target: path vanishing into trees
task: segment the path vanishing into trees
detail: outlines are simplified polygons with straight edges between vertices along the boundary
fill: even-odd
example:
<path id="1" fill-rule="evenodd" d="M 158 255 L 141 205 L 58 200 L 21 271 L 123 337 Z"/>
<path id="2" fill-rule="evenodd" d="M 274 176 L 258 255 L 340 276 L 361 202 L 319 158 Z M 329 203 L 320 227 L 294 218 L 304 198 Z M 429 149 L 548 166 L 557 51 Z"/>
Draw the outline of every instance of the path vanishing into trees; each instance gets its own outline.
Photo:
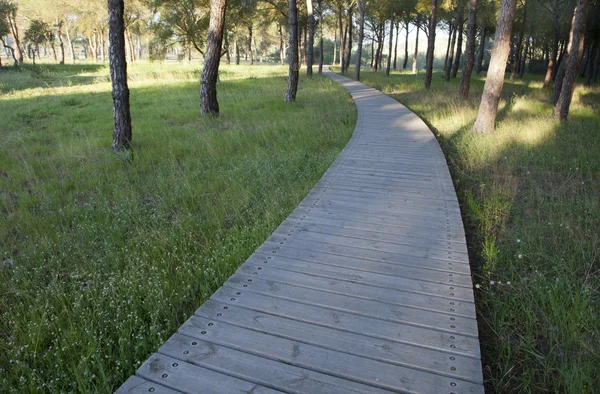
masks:
<path id="1" fill-rule="evenodd" d="M 238 270 L 188 321 L 119 388 L 118 393 L 169 393 L 178 392 L 219 393 L 374 393 L 397 392 L 446 393 L 483 393 L 479 343 L 471 277 L 463 225 L 456 195 L 445 159 L 433 134 L 419 118 L 398 102 L 378 91 L 326 70 L 325 75 L 342 84 L 352 95 L 359 113 L 356 129 L 349 143 L 315 187 L 296 209 Z"/>

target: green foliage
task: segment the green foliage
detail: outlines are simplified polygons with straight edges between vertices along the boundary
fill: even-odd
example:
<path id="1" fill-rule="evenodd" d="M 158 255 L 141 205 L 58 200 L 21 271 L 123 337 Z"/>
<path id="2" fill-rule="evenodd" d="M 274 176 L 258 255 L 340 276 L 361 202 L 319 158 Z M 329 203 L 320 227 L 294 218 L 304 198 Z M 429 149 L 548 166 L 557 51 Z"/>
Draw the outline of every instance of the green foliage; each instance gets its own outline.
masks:
<path id="1" fill-rule="evenodd" d="M 29 44 L 36 45 L 40 45 L 52 39 L 52 31 L 50 25 L 43 21 L 38 19 L 35 19 L 31 21 L 29 28 L 25 32 L 24 38 Z"/>
<path id="2" fill-rule="evenodd" d="M 0 265 L 0 393 L 46 392 L 111 393 L 216 290 L 302 200 L 350 138 L 356 119 L 355 109 L 345 89 L 322 76 L 302 81 L 296 104 L 287 106 L 281 99 L 286 87 L 286 67 L 222 67 L 219 97 L 222 112 L 218 118 L 201 118 L 198 103 L 199 69 L 175 64 L 129 66 L 135 156 L 117 156 L 111 151 L 112 107 L 108 69 L 101 66 L 41 66 L 35 74 L 32 67 L 2 73 L 0 156 L 0 261 L 11 260 L 13 264 Z"/>
<path id="3" fill-rule="evenodd" d="M 450 165 L 465 221 L 470 248 L 474 251 L 471 261 L 474 279 L 485 378 L 487 391 L 500 393 L 531 392 L 592 393 L 600 386 L 600 277 L 598 271 L 600 263 L 600 199 L 600 94 L 597 89 L 579 87 L 575 93 L 569 121 L 563 124 L 551 118 L 553 107 L 538 75 L 521 82 L 505 82 L 496 133 L 492 135 L 475 135 L 471 133 L 484 82 L 483 78 L 472 79 L 471 100 L 464 102 L 455 99 L 459 79 L 450 83 L 445 82 L 435 73 L 431 90 L 422 91 L 422 76 L 395 73 L 388 79 L 385 75 L 365 72 L 362 81 L 395 97 L 422 117 L 436 133 Z"/>

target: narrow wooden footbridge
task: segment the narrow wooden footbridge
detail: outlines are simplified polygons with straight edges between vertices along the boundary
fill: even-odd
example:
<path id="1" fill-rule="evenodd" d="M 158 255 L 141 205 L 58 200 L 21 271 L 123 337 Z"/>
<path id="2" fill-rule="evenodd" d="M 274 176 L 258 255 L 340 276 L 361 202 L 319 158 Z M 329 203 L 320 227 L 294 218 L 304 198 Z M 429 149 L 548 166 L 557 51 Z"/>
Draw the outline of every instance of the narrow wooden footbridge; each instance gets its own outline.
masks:
<path id="1" fill-rule="evenodd" d="M 460 209 L 445 159 L 433 134 L 419 118 L 398 102 L 376 90 L 327 70 L 326 75 L 344 86 L 352 95 L 359 113 L 356 129 L 349 143 L 319 182 L 297 208 L 216 293 L 118 389 L 119 393 L 341 393 L 483 393 L 478 333 L 469 263 Z"/>

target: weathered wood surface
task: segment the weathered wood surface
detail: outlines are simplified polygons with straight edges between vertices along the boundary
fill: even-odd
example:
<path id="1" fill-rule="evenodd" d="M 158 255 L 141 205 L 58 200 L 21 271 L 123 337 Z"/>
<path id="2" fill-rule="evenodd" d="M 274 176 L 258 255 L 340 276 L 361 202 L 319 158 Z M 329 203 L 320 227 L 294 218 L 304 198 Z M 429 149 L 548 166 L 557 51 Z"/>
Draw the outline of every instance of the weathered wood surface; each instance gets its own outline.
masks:
<path id="1" fill-rule="evenodd" d="M 420 119 L 399 103 L 374 89 L 327 71 L 326 75 L 345 86 L 355 101 L 359 114 L 355 132 L 349 143 L 316 186 L 298 207 L 219 290 L 156 352 L 138 370 L 117 392 L 124 393 L 156 392 L 235 393 L 373 393 L 396 392 L 445 393 L 483 393 L 478 334 L 468 256 L 459 206 L 445 159 L 432 133 Z"/>

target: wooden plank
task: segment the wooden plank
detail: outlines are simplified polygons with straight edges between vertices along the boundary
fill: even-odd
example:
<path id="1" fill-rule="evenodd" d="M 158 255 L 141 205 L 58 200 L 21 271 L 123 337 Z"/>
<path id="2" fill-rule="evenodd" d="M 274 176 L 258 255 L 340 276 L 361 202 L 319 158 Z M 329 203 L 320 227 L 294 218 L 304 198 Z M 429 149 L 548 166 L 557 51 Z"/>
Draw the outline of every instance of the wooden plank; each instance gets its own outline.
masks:
<path id="1" fill-rule="evenodd" d="M 332 224 L 317 223 L 310 221 L 310 216 L 301 221 L 301 218 L 293 219 L 288 219 L 282 223 L 278 229 L 277 234 L 285 234 L 289 231 L 293 230 L 300 233 L 313 233 L 317 236 L 324 235 L 329 235 L 339 237 L 343 237 L 365 241 L 388 243 L 396 245 L 403 245 L 402 252 L 407 253 L 412 248 L 426 249 L 429 256 L 432 257 L 443 258 L 449 255 L 459 256 L 468 259 L 468 253 L 465 247 L 460 248 L 453 246 L 451 242 L 440 241 L 411 237 L 403 237 L 398 235 L 381 232 L 375 232 L 331 225 Z"/>
<path id="2" fill-rule="evenodd" d="M 161 384 L 170 388 L 187 393 L 210 393 L 245 394 L 249 393 L 258 394 L 271 394 L 280 393 L 280 391 L 267 388 L 263 386 L 204 368 L 191 364 L 180 359 L 167 356 L 160 354 L 154 354 L 137 370 L 137 375 L 149 381 Z"/>
<path id="3" fill-rule="evenodd" d="M 256 251 L 248 260 L 249 263 L 257 263 L 266 261 L 270 263 L 292 264 L 305 263 L 315 266 L 322 266 L 321 270 L 326 270 L 330 267 L 341 269 L 347 269 L 354 273 L 355 276 L 360 276 L 364 273 L 371 273 L 380 274 L 391 281 L 395 281 L 398 278 L 412 279 L 421 282 L 427 282 L 437 284 L 453 285 L 472 288 L 471 278 L 469 274 L 450 273 L 442 271 L 414 267 L 410 266 L 363 260 L 356 258 L 295 249 L 289 247 L 279 250 L 277 254 L 270 254 Z"/>
<path id="4" fill-rule="evenodd" d="M 182 358 L 189 363 L 211 369 L 274 389 L 293 394 L 308 393 L 354 394 L 382 394 L 391 392 L 381 389 L 302 368 L 216 344 L 179 334 L 175 334 L 159 349 L 159 353 L 176 358 Z"/>
<path id="5" fill-rule="evenodd" d="M 132 376 L 126 380 L 115 392 L 117 394 L 146 394 L 150 393 L 159 394 L 177 394 L 181 392 L 173 390 L 156 383 L 147 380 L 136 376 Z"/>
<path id="6" fill-rule="evenodd" d="M 198 309 L 196 315 L 211 320 L 223 322 L 232 325 L 303 343 L 310 344 L 326 349 L 339 351 L 363 357 L 447 376 L 472 382 L 474 376 L 481 375 L 481 364 L 479 360 L 458 355 L 453 356 L 434 350 L 401 343 L 374 338 L 366 335 L 339 330 L 258 312 L 252 310 L 230 305 L 226 313 L 221 313 L 221 316 L 215 318 L 216 314 L 222 311 L 225 304 L 211 302 Z M 451 370 L 451 366 L 461 365 L 460 370 Z M 449 359 L 454 356 L 454 360 Z"/>
<path id="7" fill-rule="evenodd" d="M 457 286 L 453 284 L 447 285 L 389 276 L 336 267 L 323 268 L 317 264 L 310 263 L 278 260 L 270 260 L 253 262 L 249 260 L 246 264 L 242 265 L 237 272 L 251 276 L 254 271 L 261 271 L 261 278 L 329 292 L 333 292 L 343 294 L 395 304 L 461 315 L 475 318 L 475 311 L 472 292 L 470 287 Z M 455 301 L 455 306 L 450 306 L 449 301 Z M 455 297 L 450 297 L 448 293 L 454 293 Z"/>
<path id="8" fill-rule="evenodd" d="M 341 294 L 331 293 L 326 294 L 320 291 L 260 278 L 260 274 L 256 275 L 245 275 L 237 273 L 230 277 L 224 286 L 234 288 L 239 292 L 249 291 L 253 293 L 258 293 L 306 304 L 378 319 L 442 331 L 455 334 L 459 333 L 468 336 L 477 337 L 478 333 L 473 319 L 465 317 L 413 308 L 401 305 L 395 305 Z M 454 302 L 448 299 L 448 303 Z"/>
<path id="9" fill-rule="evenodd" d="M 406 392 L 439 393 L 440 388 L 453 389 L 463 393 L 484 393 L 481 384 L 466 381 L 441 375 L 390 364 L 379 361 L 356 356 L 346 353 L 323 348 L 238 327 L 210 319 L 194 316 L 184 323 L 179 330 L 181 334 L 242 351 L 307 369 L 368 385 L 397 392 Z"/>
<path id="10" fill-rule="evenodd" d="M 358 229 L 375 229 L 380 232 L 401 235 L 407 237 L 411 237 L 428 238 L 432 240 L 439 240 L 462 244 L 466 249 L 464 231 L 450 232 L 444 229 L 437 228 L 429 228 L 421 226 L 417 223 L 401 222 L 394 222 L 390 220 L 384 220 L 380 221 L 375 217 L 353 215 L 352 217 L 347 217 L 338 212 L 328 212 L 316 209 L 312 207 L 301 204 L 296 209 L 288 218 L 291 220 L 298 220 L 302 219 L 306 222 L 343 223 L 340 227 L 348 227 L 352 226 Z"/>
<path id="11" fill-rule="evenodd" d="M 450 280 L 453 273 L 464 274 L 470 274 L 470 269 L 467 264 L 459 263 L 456 264 L 451 261 L 445 262 L 441 260 L 436 260 L 395 253 L 383 252 L 377 251 L 373 249 L 369 250 L 343 245 L 338 245 L 316 242 L 306 242 L 308 241 L 294 242 L 289 241 L 284 249 L 294 248 L 294 252 L 300 254 L 304 251 L 308 251 L 341 256 L 357 258 L 367 261 L 382 262 L 401 266 L 405 266 L 435 270 L 446 272 Z M 275 255 L 283 251 L 277 237 L 270 237 L 266 242 L 257 249 L 257 251 L 271 255 Z"/>

